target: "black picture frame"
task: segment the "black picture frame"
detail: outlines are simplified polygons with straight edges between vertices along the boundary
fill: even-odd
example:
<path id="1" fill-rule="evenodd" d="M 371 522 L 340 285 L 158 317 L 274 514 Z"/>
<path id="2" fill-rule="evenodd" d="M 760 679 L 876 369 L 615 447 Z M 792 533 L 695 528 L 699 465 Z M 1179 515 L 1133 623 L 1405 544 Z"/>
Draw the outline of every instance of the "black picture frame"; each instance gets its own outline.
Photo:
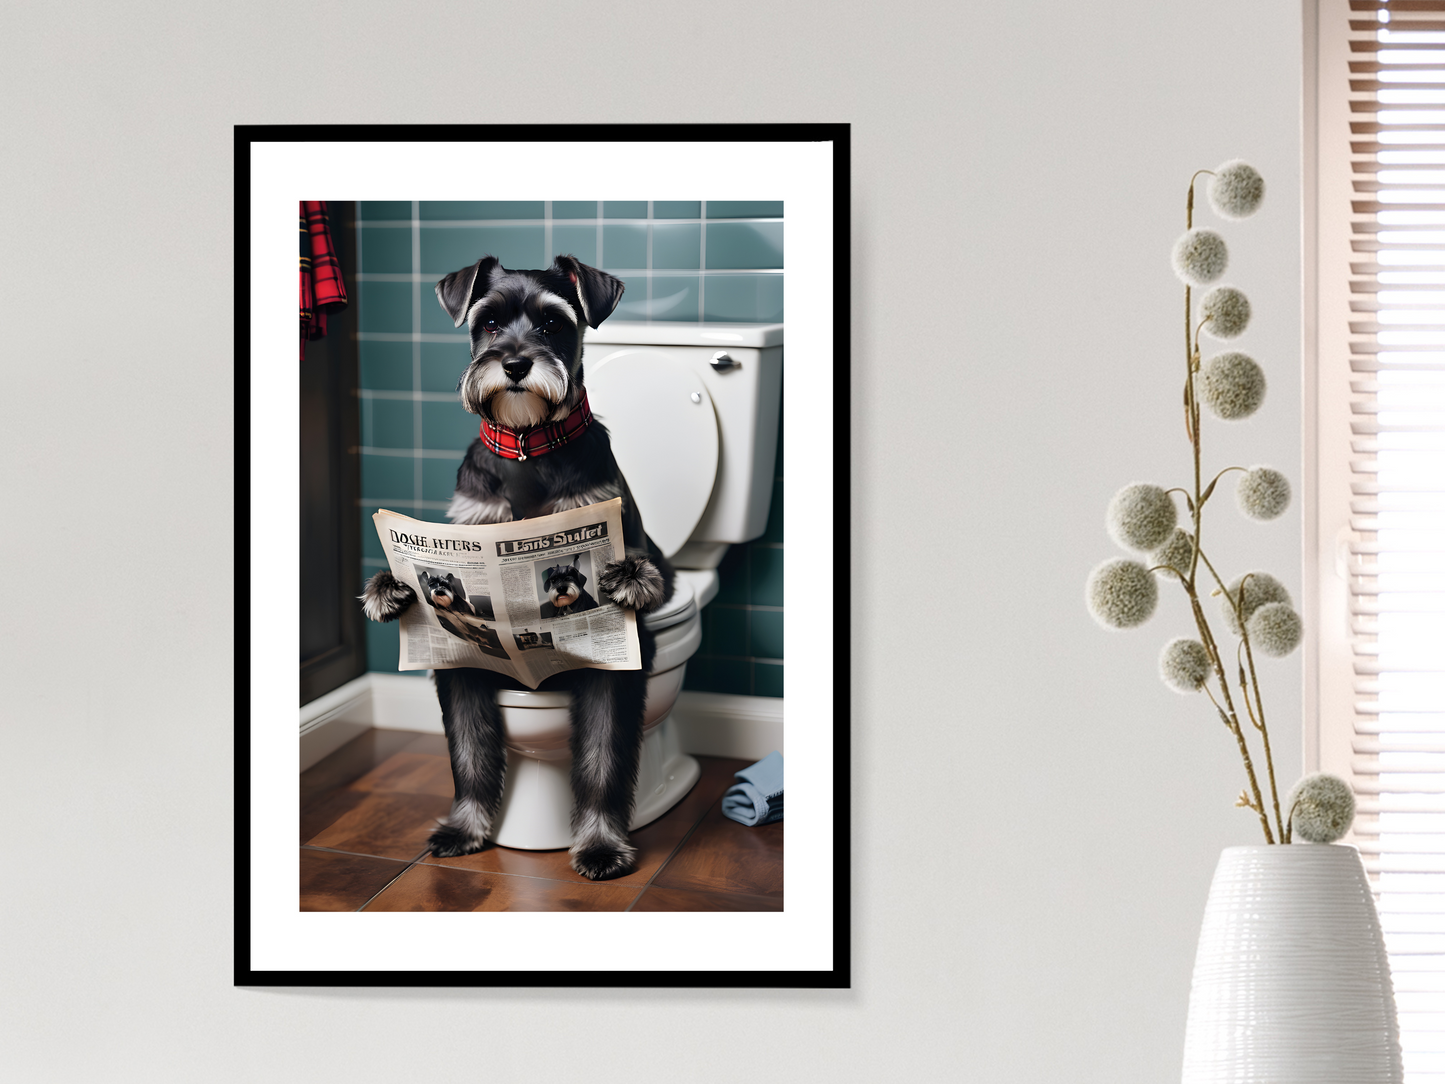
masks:
<path id="1" fill-rule="evenodd" d="M 236 691 L 242 719 L 235 733 L 235 883 L 234 984 L 251 987 L 602 987 L 843 988 L 851 987 L 850 676 L 849 642 L 850 520 L 849 372 L 850 368 L 850 132 L 847 124 L 629 125 L 237 125 L 234 131 L 235 181 L 237 488 L 252 499 L 242 503 L 235 536 L 243 604 L 237 608 L 235 632 L 242 668 Z M 816 966 L 769 969 L 750 955 L 743 968 L 713 967 L 637 970 L 569 968 L 482 970 L 419 965 L 279 966 L 256 930 L 266 904 L 260 894 L 258 845 L 271 802 L 281 803 L 275 781 L 295 772 L 296 761 L 278 767 L 263 749 L 267 736 L 295 720 L 264 697 L 267 638 L 292 614 L 275 615 L 256 573 L 271 544 L 254 545 L 288 510 L 253 506 L 259 478 L 277 454 L 263 440 L 252 446 L 253 426 L 259 423 L 254 395 L 264 369 L 286 364 L 252 333 L 260 300 L 253 276 L 258 144 L 303 144 L 323 153 L 327 146 L 449 144 L 499 143 L 717 145 L 721 153 L 740 145 L 823 144 L 831 153 L 831 191 L 824 193 L 831 208 L 831 403 L 832 443 L 812 452 L 830 457 L 832 602 L 829 730 L 814 737 L 827 754 L 821 792 L 829 794 L 832 808 L 823 810 L 830 882 L 812 885 L 811 899 L 825 899 L 830 958 Z M 305 175 L 294 178 L 295 198 L 338 196 L 374 199 L 359 176 L 353 192 L 315 191 Z M 441 937 L 438 924 L 416 925 L 418 944 Z M 362 944 L 369 934 L 365 926 L 346 933 Z M 290 369 L 267 377 L 276 381 L 295 379 Z M 732 921 L 766 921 L 754 914 Z M 790 795 L 790 818 L 799 813 Z M 288 539 L 276 539 L 283 555 Z M 294 711 L 295 695 L 284 702 Z"/>

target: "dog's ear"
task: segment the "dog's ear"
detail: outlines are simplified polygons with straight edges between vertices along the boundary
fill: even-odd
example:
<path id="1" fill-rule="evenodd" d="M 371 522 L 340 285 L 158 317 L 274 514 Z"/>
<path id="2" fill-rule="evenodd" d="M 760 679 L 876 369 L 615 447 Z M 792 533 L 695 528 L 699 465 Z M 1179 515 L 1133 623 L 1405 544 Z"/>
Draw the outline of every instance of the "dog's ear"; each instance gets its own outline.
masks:
<path id="1" fill-rule="evenodd" d="M 454 327 L 459 327 L 465 321 L 467 313 L 476 299 L 486 293 L 493 271 L 501 265 L 496 257 L 486 256 L 473 265 L 447 275 L 435 285 L 434 290 L 441 306 L 454 323 Z"/>
<path id="2" fill-rule="evenodd" d="M 570 278 L 581 314 L 588 325 L 595 329 L 614 311 L 625 289 L 625 284 L 614 276 L 584 264 L 571 255 L 557 255 L 554 260 L 553 268 Z"/>

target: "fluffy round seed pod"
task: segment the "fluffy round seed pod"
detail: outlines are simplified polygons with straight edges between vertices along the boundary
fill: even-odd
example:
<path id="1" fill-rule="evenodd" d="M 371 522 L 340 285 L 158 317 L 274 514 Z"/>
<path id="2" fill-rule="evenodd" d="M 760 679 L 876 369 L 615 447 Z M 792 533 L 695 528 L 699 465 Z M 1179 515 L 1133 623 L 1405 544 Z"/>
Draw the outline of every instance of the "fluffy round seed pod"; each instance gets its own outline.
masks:
<path id="1" fill-rule="evenodd" d="M 1259 209 L 1264 193 L 1264 180 L 1254 168 L 1241 160 L 1231 160 L 1218 167 L 1208 185 L 1208 198 L 1215 212 L 1223 218 L 1237 220 L 1251 216 Z"/>
<path id="2" fill-rule="evenodd" d="M 1280 472 L 1266 466 L 1255 466 L 1245 473 L 1236 486 L 1235 496 L 1238 507 L 1249 518 L 1264 521 L 1276 519 L 1288 508 L 1291 498 L 1291 489 L 1288 479 Z"/>
<path id="3" fill-rule="evenodd" d="M 1303 627 L 1301 618 L 1286 602 L 1270 602 L 1259 607 L 1247 620 L 1246 625 L 1251 646 L 1270 657 L 1285 657 L 1298 647 L 1302 639 Z"/>
<path id="4" fill-rule="evenodd" d="M 1166 542 L 1152 554 L 1151 563 L 1155 566 L 1169 566 L 1155 569 L 1157 574 L 1167 579 L 1180 579 L 1174 570 L 1187 574 L 1193 554 L 1193 537 L 1183 529 L 1176 527 Z"/>
<path id="5" fill-rule="evenodd" d="M 1247 327 L 1251 313 L 1249 301 L 1243 292 L 1231 286 L 1218 286 L 1206 293 L 1201 300 L 1201 315 L 1207 319 L 1202 330 L 1217 339 L 1232 339 L 1240 335 Z"/>
<path id="6" fill-rule="evenodd" d="M 1091 573 L 1086 586 L 1086 603 L 1092 616 L 1104 627 L 1118 629 L 1135 627 L 1147 621 L 1153 613 L 1158 601 L 1157 583 L 1146 567 L 1138 562 L 1127 558 L 1115 558 L 1104 562 Z"/>
<path id="7" fill-rule="evenodd" d="M 1305 776 L 1296 783 L 1287 796 L 1285 804 L 1285 814 L 1293 835 L 1309 842 L 1327 844 L 1342 838 L 1350 830 L 1355 814 L 1355 798 L 1348 784 L 1337 776 L 1322 772 Z"/>
<path id="8" fill-rule="evenodd" d="M 1191 285 L 1205 285 L 1218 279 L 1226 270 L 1228 259 L 1228 250 L 1223 237 L 1215 231 L 1207 229 L 1191 229 L 1179 238 L 1172 251 L 1172 264 L 1175 274 L 1184 282 Z"/>
<path id="9" fill-rule="evenodd" d="M 1223 420 L 1241 420 L 1250 416 L 1258 410 L 1265 396 L 1266 382 L 1262 368 L 1249 356 L 1241 352 L 1231 351 L 1214 356 L 1202 367 L 1199 387 L 1202 400 L 1214 415 Z"/>
<path id="10" fill-rule="evenodd" d="M 1109 535 L 1122 547 L 1142 551 L 1152 551 L 1166 542 L 1177 523 L 1177 511 L 1169 494 L 1159 486 L 1146 483 L 1134 483 L 1119 490 L 1111 500 L 1107 511 L 1106 522 Z"/>
<path id="11" fill-rule="evenodd" d="M 1220 599 L 1221 610 L 1227 626 L 1235 636 L 1243 634 L 1231 600 L 1240 596 L 1242 582 L 1243 586 L 1242 598 L 1245 622 L 1262 606 L 1278 602 L 1292 607 L 1292 600 L 1286 589 L 1277 579 L 1265 572 L 1255 571 L 1235 579 L 1227 587 L 1228 596 Z"/>
<path id="12" fill-rule="evenodd" d="M 1210 675 L 1212 669 L 1207 650 L 1200 642 L 1183 636 L 1170 641 L 1163 650 L 1159 659 L 1159 669 L 1161 678 L 1168 687 L 1182 694 L 1194 693 L 1202 688 Z"/>

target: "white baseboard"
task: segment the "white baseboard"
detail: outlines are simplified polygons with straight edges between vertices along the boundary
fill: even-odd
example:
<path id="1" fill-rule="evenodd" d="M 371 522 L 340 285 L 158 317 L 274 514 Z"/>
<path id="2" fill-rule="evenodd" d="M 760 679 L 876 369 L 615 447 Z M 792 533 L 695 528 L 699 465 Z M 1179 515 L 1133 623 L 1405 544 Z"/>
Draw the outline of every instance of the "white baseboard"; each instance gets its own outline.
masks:
<path id="1" fill-rule="evenodd" d="M 372 703 L 373 691 L 370 674 L 364 674 L 300 708 L 300 770 L 304 771 L 340 747 L 374 726 Z"/>
<path id="2" fill-rule="evenodd" d="M 434 682 L 429 676 L 420 677 L 400 674 L 372 672 L 370 676 L 372 680 L 373 710 L 373 724 L 376 728 L 444 734 L 441 713 Z"/>
<path id="3" fill-rule="evenodd" d="M 695 754 L 760 759 L 773 751 L 784 752 L 784 703 L 782 698 L 749 696 L 684 690 L 680 695 L 672 714 L 682 751 Z"/>
<path id="4" fill-rule="evenodd" d="M 301 708 L 301 770 L 305 770 L 348 741 L 371 728 L 438 733 L 444 732 L 433 680 L 406 675 L 370 672 Z M 777 698 L 683 691 L 672 713 L 682 752 L 759 760 L 773 750 L 783 752 L 783 699 Z"/>

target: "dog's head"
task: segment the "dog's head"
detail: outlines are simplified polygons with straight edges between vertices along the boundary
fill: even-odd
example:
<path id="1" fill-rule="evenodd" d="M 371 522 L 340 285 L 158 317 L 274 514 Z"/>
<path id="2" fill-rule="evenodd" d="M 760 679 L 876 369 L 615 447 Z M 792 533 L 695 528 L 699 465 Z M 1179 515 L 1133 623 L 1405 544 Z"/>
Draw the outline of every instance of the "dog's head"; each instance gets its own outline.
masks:
<path id="1" fill-rule="evenodd" d="M 450 610 L 459 602 L 466 603 L 466 596 L 463 586 L 458 578 L 452 573 L 444 576 L 428 571 L 422 574 L 422 583 L 427 601 L 436 608 Z"/>
<path id="2" fill-rule="evenodd" d="M 558 255 L 546 270 L 506 270 L 495 257 L 485 257 L 472 266 L 447 275 L 434 288 L 440 304 L 457 326 L 468 324 L 472 359 L 458 386 L 465 408 L 490 422 L 517 430 L 564 419 L 582 400 L 582 341 L 586 325 L 595 328 L 613 312 L 625 288 L 621 281 L 570 256 Z"/>
<path id="3" fill-rule="evenodd" d="M 544 574 L 543 585 L 554 608 L 561 609 L 571 606 L 582 596 L 587 577 L 574 565 L 548 567 Z"/>

